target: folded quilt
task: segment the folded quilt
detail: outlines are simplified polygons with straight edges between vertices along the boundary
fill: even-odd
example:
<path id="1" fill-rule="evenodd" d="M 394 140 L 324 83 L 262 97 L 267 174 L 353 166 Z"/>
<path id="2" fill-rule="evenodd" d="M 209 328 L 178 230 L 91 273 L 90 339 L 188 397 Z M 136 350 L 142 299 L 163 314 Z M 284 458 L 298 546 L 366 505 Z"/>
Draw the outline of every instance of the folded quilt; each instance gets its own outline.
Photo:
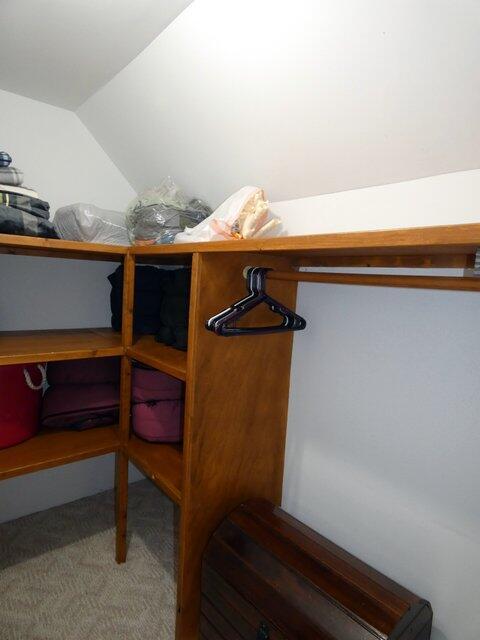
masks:
<path id="1" fill-rule="evenodd" d="M 58 238 L 52 223 L 40 217 L 0 203 L 0 233 L 49 238 Z"/>
<path id="2" fill-rule="evenodd" d="M 23 181 L 23 172 L 13 167 L 0 167 L 0 183 L 13 186 L 18 186 L 22 185 Z"/>
<path id="3" fill-rule="evenodd" d="M 47 220 L 49 219 L 49 203 L 40 199 L 17 194 L 4 192 L 0 192 L 0 203 L 19 210 Z"/>

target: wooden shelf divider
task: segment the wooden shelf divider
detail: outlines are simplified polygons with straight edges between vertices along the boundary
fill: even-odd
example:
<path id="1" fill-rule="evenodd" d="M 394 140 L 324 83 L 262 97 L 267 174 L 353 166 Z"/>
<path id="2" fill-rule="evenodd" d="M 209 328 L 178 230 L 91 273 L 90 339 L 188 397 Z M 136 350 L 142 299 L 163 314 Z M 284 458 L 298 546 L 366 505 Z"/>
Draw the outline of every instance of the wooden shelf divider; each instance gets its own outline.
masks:
<path id="1" fill-rule="evenodd" d="M 183 467 L 182 444 L 150 443 L 132 435 L 127 448 L 129 459 L 177 504 L 181 504 L 182 492 L 182 475 Z"/>
<path id="2" fill-rule="evenodd" d="M 132 346 L 127 348 L 126 353 L 131 358 L 181 380 L 186 381 L 187 353 L 160 343 L 156 342 L 154 336 L 148 335 L 140 337 L 133 342 Z"/>

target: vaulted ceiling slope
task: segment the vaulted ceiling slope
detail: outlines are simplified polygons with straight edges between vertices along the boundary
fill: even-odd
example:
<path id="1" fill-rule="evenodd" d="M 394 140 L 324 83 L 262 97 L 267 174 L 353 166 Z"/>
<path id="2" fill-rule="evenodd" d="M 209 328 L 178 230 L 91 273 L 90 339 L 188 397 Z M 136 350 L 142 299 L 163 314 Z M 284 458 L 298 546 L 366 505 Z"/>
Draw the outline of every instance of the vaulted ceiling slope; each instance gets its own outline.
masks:
<path id="1" fill-rule="evenodd" d="M 191 193 L 205 197 L 213 206 L 244 184 L 254 183 L 265 187 L 270 200 L 276 201 L 401 181 L 448 172 L 480 167 L 480 2 L 476 0 L 408 0 L 385 2 L 378 0 L 298 0 L 289 3 L 276 0 L 195 0 L 147 49 L 79 109 L 80 116 L 136 190 L 155 184 L 169 173 Z"/>
<path id="2" fill-rule="evenodd" d="M 2 26 L 0 65 L 0 89 L 12 92 L 65 108 L 75 109 L 116 74 L 150 43 L 192 0 L 0 0 L 0 22 Z"/>

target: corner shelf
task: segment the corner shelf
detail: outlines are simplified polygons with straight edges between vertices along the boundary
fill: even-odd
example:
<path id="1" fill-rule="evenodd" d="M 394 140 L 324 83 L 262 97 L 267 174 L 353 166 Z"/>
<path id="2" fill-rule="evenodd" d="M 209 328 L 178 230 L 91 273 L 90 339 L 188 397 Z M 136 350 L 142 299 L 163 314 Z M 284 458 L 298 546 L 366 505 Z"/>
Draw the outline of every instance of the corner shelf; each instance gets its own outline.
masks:
<path id="1" fill-rule="evenodd" d="M 120 446 L 116 426 L 95 428 L 83 431 L 63 430 L 47 430 L 41 431 L 34 437 L 18 445 L 0 450 L 0 480 L 66 464 L 88 458 L 116 452 Z"/>
<path id="2" fill-rule="evenodd" d="M 131 347 L 127 347 L 126 354 L 131 358 L 181 380 L 186 381 L 187 357 L 187 353 L 171 347 L 162 344 L 155 341 L 154 336 L 148 335 L 140 337 L 134 341 Z"/>
<path id="3" fill-rule="evenodd" d="M 122 262 L 128 250 L 127 246 L 112 245 L 84 242 L 65 240 L 41 238 L 26 236 L 4 234 L 0 234 L 0 253 L 4 254 L 38 256 L 59 258 L 76 259 L 82 259 L 100 261 Z"/>
<path id="4" fill-rule="evenodd" d="M 127 446 L 128 458 L 162 490 L 177 504 L 181 504 L 182 492 L 181 488 L 182 480 L 183 457 L 181 444 L 155 443 L 145 441 L 133 435 L 132 436 Z"/>
<path id="5" fill-rule="evenodd" d="M 88 358 L 123 355 L 124 351 L 122 346 L 121 335 L 107 328 L 93 328 L 88 329 L 54 330 L 0 332 L 0 365 L 18 364 Z"/>

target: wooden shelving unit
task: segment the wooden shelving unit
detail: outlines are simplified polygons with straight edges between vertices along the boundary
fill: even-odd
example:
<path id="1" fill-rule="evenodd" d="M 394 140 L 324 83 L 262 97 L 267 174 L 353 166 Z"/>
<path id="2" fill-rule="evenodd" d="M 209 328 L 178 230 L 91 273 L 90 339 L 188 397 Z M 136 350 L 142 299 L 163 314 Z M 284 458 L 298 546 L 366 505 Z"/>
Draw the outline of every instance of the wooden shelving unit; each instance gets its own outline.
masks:
<path id="1" fill-rule="evenodd" d="M 480 241 L 480 224 L 462 225 L 241 241 L 126 248 L 0 235 L 0 253 L 124 261 L 123 327 L 121 337 L 105 329 L 62 332 L 27 332 L 0 335 L 0 365 L 108 355 L 122 355 L 120 425 L 115 428 L 74 433 L 64 432 L 44 433 L 21 445 L 0 452 L 0 479 L 105 453 L 116 451 L 117 523 L 117 562 L 126 560 L 126 528 L 129 459 L 180 507 L 177 615 L 176 640 L 197 640 L 199 635 L 201 556 L 211 533 L 228 512 L 247 499 L 258 497 L 279 503 L 281 498 L 292 341 L 292 333 L 222 339 L 205 330 L 205 320 L 245 295 L 244 267 L 253 265 L 269 267 L 268 293 L 295 310 L 297 280 L 356 285 L 415 287 L 471 291 L 479 289 L 474 276 L 451 278 L 426 277 L 408 280 L 408 276 L 382 276 L 355 274 L 309 276 L 296 271 L 300 266 L 458 268 L 471 270 Z M 188 353 L 184 353 L 156 343 L 151 336 L 133 337 L 135 263 L 189 265 L 192 269 Z M 131 369 L 134 359 L 186 382 L 184 445 L 150 444 L 130 434 L 130 393 Z M 255 323 L 270 320 L 261 310 L 248 321 Z"/>
<path id="2" fill-rule="evenodd" d="M 57 430 L 42 430 L 33 438 L 16 446 L 0 450 L 0 480 L 66 464 L 88 458 L 114 453 L 120 459 L 122 448 L 122 432 L 119 425 L 83 431 Z M 34 331 L 0 331 L 0 366 L 9 365 L 112 356 L 124 356 L 123 336 L 107 328 Z M 21 255 L 56 258 L 124 262 L 127 257 L 127 248 L 103 245 L 7 235 L 0 234 L 0 254 Z"/>
<path id="3" fill-rule="evenodd" d="M 186 380 L 187 357 L 187 353 L 164 345 L 155 341 L 154 336 L 146 335 L 134 340 L 131 347 L 127 347 L 126 352 L 130 358 L 184 381 Z"/>

